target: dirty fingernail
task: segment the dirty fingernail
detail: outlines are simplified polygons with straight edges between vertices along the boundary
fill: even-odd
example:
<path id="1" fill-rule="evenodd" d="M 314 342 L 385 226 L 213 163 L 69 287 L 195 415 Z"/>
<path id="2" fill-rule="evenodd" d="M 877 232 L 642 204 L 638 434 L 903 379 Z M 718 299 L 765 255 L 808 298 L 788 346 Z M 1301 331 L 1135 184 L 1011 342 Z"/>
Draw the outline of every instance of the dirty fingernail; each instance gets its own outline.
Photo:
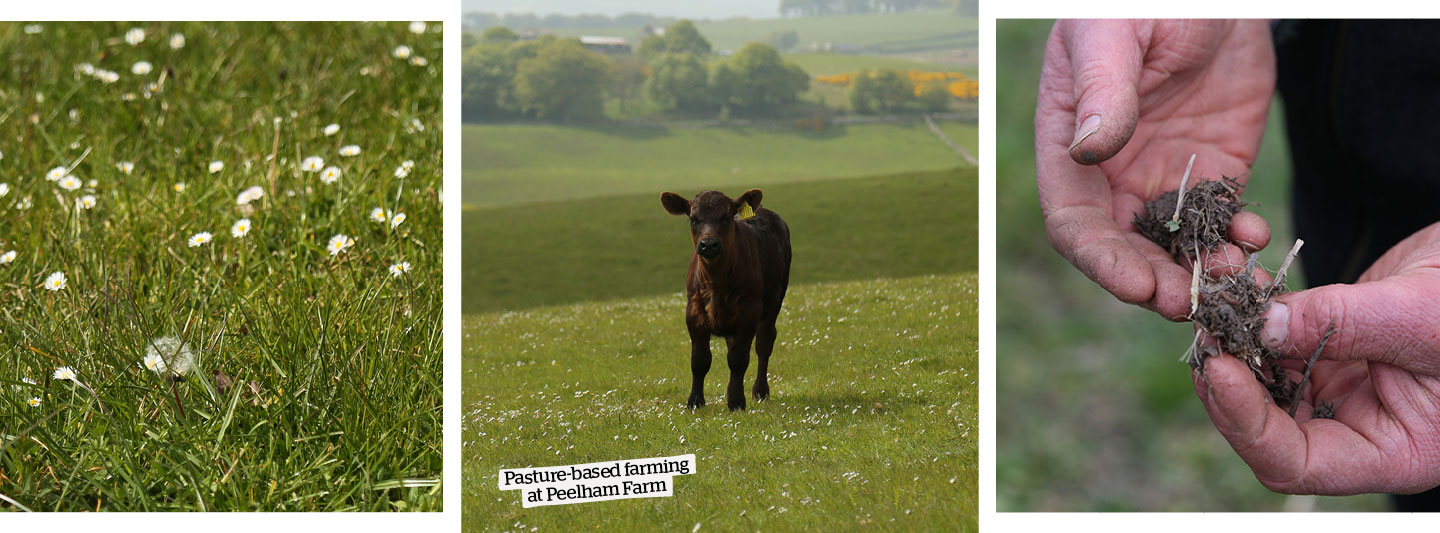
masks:
<path id="1" fill-rule="evenodd" d="M 1280 348 L 1288 340 L 1290 313 L 1287 305 L 1279 302 L 1272 302 L 1264 317 L 1265 321 L 1261 334 L 1262 342 L 1268 347 L 1275 349 Z"/>
<path id="2" fill-rule="evenodd" d="M 1096 132 L 1100 128 L 1102 121 L 1101 115 L 1097 114 L 1092 114 L 1085 117 L 1077 129 L 1072 143 L 1069 148 L 1073 150 L 1078 144 Z"/>

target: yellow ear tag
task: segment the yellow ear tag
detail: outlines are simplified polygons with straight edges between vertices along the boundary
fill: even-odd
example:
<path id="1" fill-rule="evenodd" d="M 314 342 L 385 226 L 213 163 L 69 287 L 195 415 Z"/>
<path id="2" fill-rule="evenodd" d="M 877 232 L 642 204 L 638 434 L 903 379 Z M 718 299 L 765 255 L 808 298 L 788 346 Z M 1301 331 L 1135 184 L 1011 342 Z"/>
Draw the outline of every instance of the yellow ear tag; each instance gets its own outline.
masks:
<path id="1" fill-rule="evenodd" d="M 743 220 L 754 217 L 755 214 L 750 205 L 746 202 L 742 202 L 740 207 L 736 216 L 736 220 Z"/>

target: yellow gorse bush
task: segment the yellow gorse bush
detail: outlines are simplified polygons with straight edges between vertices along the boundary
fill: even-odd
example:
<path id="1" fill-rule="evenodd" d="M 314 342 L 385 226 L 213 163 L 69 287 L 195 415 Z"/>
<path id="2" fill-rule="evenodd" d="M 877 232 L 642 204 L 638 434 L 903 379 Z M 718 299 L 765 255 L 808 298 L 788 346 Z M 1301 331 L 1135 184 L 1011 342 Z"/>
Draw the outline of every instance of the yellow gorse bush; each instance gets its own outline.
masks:
<path id="1" fill-rule="evenodd" d="M 933 82 L 942 82 L 947 92 L 953 97 L 959 99 L 976 99 L 979 95 L 979 85 L 977 81 L 970 79 L 960 72 L 935 72 L 910 70 L 899 72 L 912 82 L 916 96 L 920 96 L 925 91 L 927 86 L 933 86 Z M 849 87 L 860 73 L 842 73 L 816 76 L 811 79 L 816 82 L 842 87 Z"/>

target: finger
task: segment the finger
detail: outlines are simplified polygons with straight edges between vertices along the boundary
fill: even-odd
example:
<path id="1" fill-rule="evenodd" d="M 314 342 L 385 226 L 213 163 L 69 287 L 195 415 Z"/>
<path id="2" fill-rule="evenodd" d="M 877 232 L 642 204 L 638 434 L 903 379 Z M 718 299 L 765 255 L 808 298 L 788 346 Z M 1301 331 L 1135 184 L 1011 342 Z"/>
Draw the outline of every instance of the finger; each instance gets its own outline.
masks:
<path id="1" fill-rule="evenodd" d="M 1068 148 L 1069 155 L 1077 164 L 1094 165 L 1109 159 L 1122 149 L 1134 133 L 1138 118 L 1138 85 L 1142 68 L 1143 53 L 1132 22 L 1121 20 L 1063 21 L 1056 26 L 1069 60 L 1069 69 L 1074 81 L 1075 122 L 1072 140 Z"/>
<path id="2" fill-rule="evenodd" d="M 1414 270 L 1377 281 L 1351 285 L 1335 284 L 1281 295 L 1272 300 L 1261 335 L 1262 342 L 1283 356 L 1295 358 L 1310 358 L 1324 340 L 1321 358 L 1333 360 L 1366 360 L 1389 364 L 1427 375 L 1440 374 L 1440 361 L 1426 354 L 1440 353 L 1440 337 L 1435 334 L 1436 324 L 1440 324 L 1440 307 L 1433 303 L 1440 298 L 1440 274 L 1430 270 Z M 1335 331 L 1325 338 L 1333 325 Z"/>
<path id="3" fill-rule="evenodd" d="M 1228 236 L 1230 240 L 1238 245 L 1247 252 L 1255 252 L 1265 248 L 1268 244 L 1271 236 L 1268 222 L 1262 217 L 1257 214 L 1246 211 L 1241 211 L 1232 218 Z"/>
<path id="4" fill-rule="evenodd" d="M 1127 241 L 1146 258 L 1154 281 L 1154 289 L 1152 295 L 1140 305 L 1172 321 L 1187 321 L 1191 311 L 1191 297 L 1190 293 L 1192 273 L 1189 267 L 1180 265 L 1164 250 L 1140 234 L 1127 234 Z"/>
<path id="5" fill-rule="evenodd" d="M 1206 359 L 1204 372 L 1195 374 L 1194 387 L 1214 425 L 1264 486 L 1276 492 L 1335 495 L 1387 490 L 1397 486 L 1397 480 L 1382 463 L 1383 455 L 1375 444 L 1344 424 L 1334 420 L 1318 419 L 1299 424 L 1271 401 L 1268 393 L 1243 362 L 1227 354 Z"/>
<path id="6" fill-rule="evenodd" d="M 1155 290 L 1154 276 L 1145 257 L 1136 251 L 1106 211 L 1093 206 L 1076 205 L 1045 213 L 1047 236 L 1055 249 L 1089 278 L 1124 302 L 1138 303 L 1150 300 Z"/>

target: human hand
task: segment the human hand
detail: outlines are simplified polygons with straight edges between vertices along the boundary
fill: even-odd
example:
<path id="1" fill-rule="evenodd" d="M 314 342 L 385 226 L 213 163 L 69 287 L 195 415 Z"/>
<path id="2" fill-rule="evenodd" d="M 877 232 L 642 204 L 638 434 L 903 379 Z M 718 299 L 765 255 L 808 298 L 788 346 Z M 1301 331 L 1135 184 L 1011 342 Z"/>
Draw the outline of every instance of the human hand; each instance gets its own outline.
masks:
<path id="1" fill-rule="evenodd" d="M 1178 187 L 1190 154 L 1197 154 L 1193 176 L 1217 180 L 1221 174 L 1244 177 L 1257 154 L 1274 88 L 1275 62 L 1268 25 L 1263 21 L 1063 21 L 1057 22 L 1049 38 L 1038 95 L 1035 122 L 1038 191 L 1050 243 L 1072 264 L 1122 301 L 1139 304 L 1172 320 L 1182 320 L 1189 312 L 1190 266 L 1178 264 L 1160 247 L 1136 232 L 1132 214 L 1143 210 L 1143 203 Z M 1257 214 L 1241 212 L 1233 218 L 1229 238 L 1250 252 L 1264 247 L 1269 241 L 1269 226 Z M 1231 243 L 1206 263 L 1207 269 L 1243 261 L 1244 253 Z"/>
<path id="2" fill-rule="evenodd" d="M 1415 493 L 1440 485 L 1440 304 L 1440 226 L 1437 222 L 1396 245 L 1370 267 L 1354 285 L 1337 284 L 1281 295 L 1272 304 L 1262 336 L 1263 342 L 1288 358 L 1309 359 L 1334 320 L 1336 332 L 1325 342 L 1294 420 L 1270 401 L 1265 388 L 1254 379 L 1246 364 L 1228 355 L 1207 359 L 1203 376 L 1195 376 L 1195 388 L 1216 427 L 1266 487 L 1278 492 L 1341 495 L 1370 492 Z M 1312 419 L 1313 406 L 1320 400 L 1333 404 L 1334 419 Z M 1286 361 L 1293 367 L 1303 371 L 1304 362 Z"/>

